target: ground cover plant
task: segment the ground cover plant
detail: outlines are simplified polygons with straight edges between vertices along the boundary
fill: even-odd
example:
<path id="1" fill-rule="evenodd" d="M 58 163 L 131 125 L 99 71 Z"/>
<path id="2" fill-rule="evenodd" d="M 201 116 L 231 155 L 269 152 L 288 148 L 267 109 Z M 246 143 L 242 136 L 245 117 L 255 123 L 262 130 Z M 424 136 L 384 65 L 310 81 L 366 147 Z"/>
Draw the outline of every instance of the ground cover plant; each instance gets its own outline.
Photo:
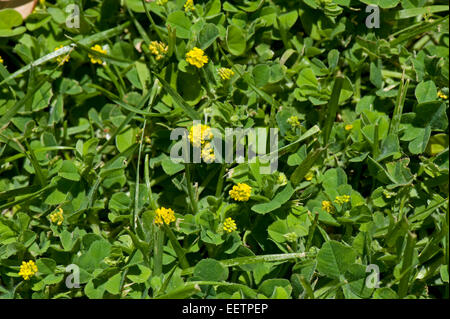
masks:
<path id="1" fill-rule="evenodd" d="M 448 142 L 449 48 L 448 1 L 406 0 L 308 0 L 302 1 L 250 0 L 119 0 L 85 1 L 39 1 L 32 14 L 25 18 L 12 9 L 0 9 L 0 294 L 1 298 L 343 298 L 448 298 L 449 225 L 448 204 L 449 151 Z M 213 137 L 229 128 L 278 128 L 277 169 L 267 175 L 260 172 L 266 165 L 260 156 L 253 162 L 215 163 L 219 154 L 213 147 Z M 178 163 L 171 159 L 171 132 L 177 128 L 187 128 L 189 143 L 201 153 L 201 163 Z"/>

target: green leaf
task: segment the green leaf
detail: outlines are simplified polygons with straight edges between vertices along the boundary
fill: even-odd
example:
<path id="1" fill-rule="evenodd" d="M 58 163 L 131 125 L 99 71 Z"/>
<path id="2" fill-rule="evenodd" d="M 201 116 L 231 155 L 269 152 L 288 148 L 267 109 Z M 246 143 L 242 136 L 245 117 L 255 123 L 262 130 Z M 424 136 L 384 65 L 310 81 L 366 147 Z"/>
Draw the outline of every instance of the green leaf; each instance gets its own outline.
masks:
<path id="1" fill-rule="evenodd" d="M 211 23 L 207 23 L 200 31 L 198 37 L 198 47 L 202 49 L 202 50 L 206 50 L 208 47 L 212 45 L 219 36 L 219 30 L 215 25 Z"/>
<path id="2" fill-rule="evenodd" d="M 324 243 L 321 248 L 317 256 L 317 260 L 318 262 L 317 267 L 318 271 L 324 275 L 334 279 L 340 279 L 345 273 L 350 265 L 354 263 L 356 259 L 356 253 L 353 249 L 342 244 L 336 241 L 331 240 Z"/>
<path id="3" fill-rule="evenodd" d="M 423 82 L 423 81 L 418 84 L 415 91 L 415 95 L 419 103 L 434 101 L 437 99 L 437 90 L 436 86 L 432 80 L 428 80 L 430 81 Z"/>
<path id="4" fill-rule="evenodd" d="M 393 8 L 397 6 L 400 1 L 401 0 L 362 0 L 360 1 L 366 4 L 380 7 L 384 9 L 389 8 Z"/>
<path id="5" fill-rule="evenodd" d="M 122 192 L 117 192 L 119 193 L 115 193 L 112 195 L 108 205 L 109 209 L 111 209 L 119 211 L 125 211 L 129 209 L 131 204 L 131 200 L 129 196 Z"/>
<path id="6" fill-rule="evenodd" d="M 194 271 L 194 276 L 200 280 L 213 281 L 220 281 L 228 279 L 228 268 L 224 267 L 220 262 L 214 259 L 208 258 L 202 260 L 195 266 Z"/>
<path id="7" fill-rule="evenodd" d="M 45 258 L 41 258 L 36 261 L 36 265 L 38 269 L 39 272 L 43 274 L 54 274 L 54 273 L 56 269 L 56 263 L 53 259 Z"/>
<path id="8" fill-rule="evenodd" d="M 77 168 L 73 162 L 74 161 L 68 160 L 64 160 L 60 170 L 59 169 L 58 175 L 66 179 L 74 181 L 79 181 L 81 177 L 80 176 Z"/>
<path id="9" fill-rule="evenodd" d="M 281 192 L 278 193 L 269 203 L 265 203 L 253 205 L 251 209 L 256 212 L 260 214 L 266 214 L 280 207 L 290 199 L 294 193 L 295 192 L 290 182 L 288 182 L 288 183 Z"/>
<path id="10" fill-rule="evenodd" d="M 105 285 L 105 290 L 111 294 L 114 295 L 116 295 L 120 293 L 120 287 L 122 274 L 120 273 L 118 273 L 116 274 L 110 278 L 108 280 Z"/>
<path id="11" fill-rule="evenodd" d="M 237 56 L 241 55 L 245 52 L 246 48 L 246 39 L 242 30 L 242 29 L 235 25 L 229 25 L 227 29 L 226 36 L 226 42 L 228 50 L 231 54 Z"/>
<path id="12" fill-rule="evenodd" d="M 188 39 L 190 38 L 190 34 L 191 22 L 184 12 L 180 11 L 173 11 L 167 18 L 166 25 L 176 29 L 176 36 L 179 38 L 184 39 Z"/>
<path id="13" fill-rule="evenodd" d="M 12 29 L 13 27 L 20 26 L 22 23 L 22 15 L 17 11 L 13 9 L 8 8 L 6 9 L 0 10 L 0 29 Z"/>

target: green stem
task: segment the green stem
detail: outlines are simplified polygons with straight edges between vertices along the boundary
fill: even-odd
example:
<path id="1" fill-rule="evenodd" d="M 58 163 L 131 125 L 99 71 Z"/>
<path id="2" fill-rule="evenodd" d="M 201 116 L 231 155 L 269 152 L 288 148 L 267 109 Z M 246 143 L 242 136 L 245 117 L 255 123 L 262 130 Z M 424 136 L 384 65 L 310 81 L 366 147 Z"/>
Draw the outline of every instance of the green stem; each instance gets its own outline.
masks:
<path id="1" fill-rule="evenodd" d="M 311 246 L 313 237 L 314 236 L 315 228 L 316 230 L 319 215 L 320 214 L 316 213 L 315 214 L 314 220 L 309 232 L 307 242 L 305 249 L 306 252 L 308 252 Z"/>
<path id="2" fill-rule="evenodd" d="M 153 271 L 155 276 L 157 276 L 161 275 L 162 271 L 163 250 L 164 238 L 164 231 L 158 227 L 154 226 L 155 227 L 154 254 L 154 258 Z"/>
<path id="3" fill-rule="evenodd" d="M 184 249 L 181 246 L 175 236 L 171 228 L 164 224 L 164 229 L 177 255 L 182 269 L 186 269 L 189 268 L 189 264 L 186 258 Z"/>
<path id="4" fill-rule="evenodd" d="M 185 164 L 185 169 L 186 181 L 187 185 L 188 193 L 193 211 L 195 215 L 198 211 L 198 207 L 197 202 L 194 195 L 194 191 L 191 182 L 190 166 L 189 164 Z"/>
<path id="5" fill-rule="evenodd" d="M 407 295 L 408 291 L 410 275 L 411 271 L 411 267 L 413 259 L 414 248 L 417 236 L 415 234 L 408 232 L 407 237 L 407 241 L 406 246 L 404 252 L 404 256 L 401 273 L 404 273 L 400 281 L 398 291 L 399 298 L 403 298 Z"/>
<path id="6" fill-rule="evenodd" d="M 226 166 L 226 164 L 222 164 L 221 170 L 218 177 L 218 182 L 217 184 L 215 196 L 218 197 L 220 197 L 222 192 L 224 179 L 223 175 L 225 174 Z"/>

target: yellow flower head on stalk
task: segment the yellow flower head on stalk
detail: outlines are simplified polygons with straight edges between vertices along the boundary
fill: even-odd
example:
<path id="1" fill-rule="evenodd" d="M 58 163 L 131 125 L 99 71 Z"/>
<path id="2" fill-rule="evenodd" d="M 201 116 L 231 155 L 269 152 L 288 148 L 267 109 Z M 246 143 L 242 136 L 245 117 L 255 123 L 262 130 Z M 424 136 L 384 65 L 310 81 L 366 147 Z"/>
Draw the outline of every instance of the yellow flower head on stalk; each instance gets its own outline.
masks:
<path id="1" fill-rule="evenodd" d="M 204 144 L 206 143 L 204 142 L 213 138 L 213 135 L 210 126 L 201 124 L 197 124 L 190 128 L 189 135 L 189 139 L 191 142 L 195 147 L 199 147 Z"/>
<path id="2" fill-rule="evenodd" d="M 64 57 L 63 55 L 57 57 L 56 59 L 59 64 L 61 65 L 69 61 L 70 56 L 67 53 Z M 53 50 L 56 51 L 60 49 L 63 48 L 63 45 L 61 45 L 57 47 Z"/>
<path id="3" fill-rule="evenodd" d="M 165 224 L 168 225 L 172 222 L 176 222 L 176 218 L 172 209 L 168 208 L 169 209 L 162 207 L 156 210 L 156 216 L 154 220 L 155 223 L 161 225 Z"/>
<path id="4" fill-rule="evenodd" d="M 437 92 L 438 97 L 444 99 L 444 100 L 448 99 L 448 96 L 443 93 L 442 91 L 438 91 L 438 94 Z"/>
<path id="5" fill-rule="evenodd" d="M 23 277 L 24 280 L 29 280 L 38 270 L 38 269 L 35 263 L 31 260 L 30 260 L 27 262 L 23 261 L 21 267 L 20 265 L 20 270 L 18 274 Z"/>
<path id="6" fill-rule="evenodd" d="M 195 47 L 187 53 L 186 54 L 186 61 L 190 64 L 195 66 L 199 68 L 203 67 L 207 62 L 208 64 L 208 58 L 205 54 L 203 50 L 196 47 Z"/>
<path id="7" fill-rule="evenodd" d="M 228 68 L 226 68 L 222 67 L 218 69 L 218 73 L 222 80 L 228 80 L 234 75 L 234 71 Z"/>
<path id="8" fill-rule="evenodd" d="M 229 233 L 233 232 L 233 231 L 237 230 L 237 227 L 235 221 L 231 218 L 230 217 L 225 219 L 223 227 L 223 230 Z"/>
<path id="9" fill-rule="evenodd" d="M 322 201 L 322 209 L 329 213 L 332 213 L 334 209 L 333 205 L 332 205 L 331 201 Z"/>
<path id="10" fill-rule="evenodd" d="M 311 181 L 314 176 L 314 172 L 311 171 L 309 172 L 305 175 L 305 179 L 308 181 Z"/>
<path id="11" fill-rule="evenodd" d="M 91 54 L 88 54 L 88 56 L 93 64 L 103 64 L 103 60 L 102 59 Z M 106 55 L 107 51 L 103 49 L 100 45 L 96 44 L 95 46 L 91 47 L 91 50 L 93 50 Z"/>
<path id="12" fill-rule="evenodd" d="M 154 56 L 155 54 L 155 58 L 157 61 L 162 59 L 166 55 L 168 51 L 168 47 L 165 43 L 158 41 L 152 41 L 149 46 L 149 49 Z"/>
<path id="13" fill-rule="evenodd" d="M 343 195 L 341 196 L 336 196 L 335 200 L 333 201 L 336 203 L 342 205 L 345 203 L 349 202 L 350 200 L 350 196 L 348 195 Z"/>
<path id="14" fill-rule="evenodd" d="M 231 198 L 237 201 L 248 201 L 250 197 L 252 187 L 244 183 L 238 183 L 237 185 L 233 186 L 232 190 L 228 191 Z"/>
<path id="15" fill-rule="evenodd" d="M 287 121 L 287 123 L 291 125 L 292 128 L 300 127 L 300 123 L 298 117 L 294 115 L 290 117 L 289 117 Z"/>
<path id="16" fill-rule="evenodd" d="M 62 224 L 64 220 L 63 211 L 61 207 L 57 210 L 59 211 L 54 212 L 51 214 L 49 216 L 52 223 L 56 223 L 58 226 Z"/>
<path id="17" fill-rule="evenodd" d="M 345 125 L 344 129 L 347 131 L 349 131 L 353 129 L 353 125 L 352 124 L 349 124 Z"/>
<path id="18" fill-rule="evenodd" d="M 206 142 L 202 148 L 201 153 L 202 160 L 203 159 L 206 163 L 210 163 L 214 161 L 215 160 L 215 156 L 214 151 L 209 142 L 207 142 L 207 144 Z"/>
<path id="19" fill-rule="evenodd" d="M 184 8 L 185 12 L 194 11 L 195 9 L 193 0 L 187 0 L 185 4 L 184 3 Z"/>
<path id="20" fill-rule="evenodd" d="M 0 56 L 0 63 L 3 64 L 4 62 L 3 58 Z"/>

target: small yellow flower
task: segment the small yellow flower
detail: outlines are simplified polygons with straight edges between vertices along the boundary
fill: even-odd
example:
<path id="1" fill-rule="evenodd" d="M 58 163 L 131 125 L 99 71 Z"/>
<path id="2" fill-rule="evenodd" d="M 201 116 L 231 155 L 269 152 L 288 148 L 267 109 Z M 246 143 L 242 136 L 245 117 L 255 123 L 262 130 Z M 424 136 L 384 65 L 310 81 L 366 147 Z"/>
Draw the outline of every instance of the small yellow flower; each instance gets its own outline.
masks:
<path id="1" fill-rule="evenodd" d="M 286 175 L 283 173 L 279 173 L 278 176 L 277 180 L 277 184 L 281 185 L 282 186 L 286 185 L 288 181 Z"/>
<path id="2" fill-rule="evenodd" d="M 154 56 L 155 54 L 155 58 L 157 61 L 162 59 L 168 51 L 168 47 L 165 43 L 157 41 L 152 41 L 149 46 L 149 49 Z"/>
<path id="3" fill-rule="evenodd" d="M 69 61 L 70 56 L 67 54 L 64 56 L 59 56 L 56 58 L 57 62 L 61 65 Z M 63 45 L 61 45 L 57 47 L 53 50 L 56 51 L 60 49 L 63 48 Z"/>
<path id="4" fill-rule="evenodd" d="M 388 190 L 383 190 L 383 192 L 384 196 L 388 199 L 392 197 L 392 196 L 396 194 L 397 193 L 386 191 Z"/>
<path id="5" fill-rule="evenodd" d="M 233 232 L 233 231 L 237 230 L 237 227 L 235 222 L 232 218 L 228 217 L 230 218 L 226 218 L 225 222 L 224 220 L 223 230 L 229 233 Z"/>
<path id="6" fill-rule="evenodd" d="M 350 201 L 350 196 L 348 195 L 343 195 L 341 196 L 336 196 L 336 197 L 334 201 L 334 202 L 341 205 Z"/>
<path id="7" fill-rule="evenodd" d="M 322 209 L 329 213 L 332 213 L 334 209 L 333 205 L 332 205 L 331 201 L 322 201 Z"/>
<path id="8" fill-rule="evenodd" d="M 349 131 L 353 129 L 353 125 L 352 124 L 349 124 L 345 125 L 344 129 L 347 131 Z"/>
<path id="9" fill-rule="evenodd" d="M 300 127 L 300 123 L 298 117 L 294 115 L 288 118 L 287 123 L 291 125 L 292 128 Z"/>
<path id="10" fill-rule="evenodd" d="M 208 57 L 205 55 L 203 50 L 196 47 L 193 48 L 193 49 L 189 51 L 186 55 L 186 61 L 190 64 L 195 66 L 199 68 L 203 67 L 207 62 L 208 64 Z"/>
<path id="11" fill-rule="evenodd" d="M 3 64 L 4 62 L 3 58 L 0 56 L 0 63 Z"/>
<path id="12" fill-rule="evenodd" d="M 22 265 L 20 266 L 20 270 L 18 274 L 23 277 L 24 280 L 29 280 L 31 276 L 32 276 L 39 270 L 34 262 L 35 261 L 29 260 L 28 262 L 22 261 Z"/>
<path id="13" fill-rule="evenodd" d="M 238 183 L 237 185 L 233 186 L 232 190 L 228 191 L 231 198 L 237 201 L 248 201 L 250 197 L 252 187 L 244 183 Z"/>
<path id="14" fill-rule="evenodd" d="M 103 64 L 103 60 L 102 59 L 91 54 L 88 54 L 88 56 L 93 64 Z M 91 47 L 91 50 L 93 50 L 106 55 L 107 51 L 103 49 L 100 45 L 96 44 L 95 46 Z"/>
<path id="15" fill-rule="evenodd" d="M 193 0 L 187 0 L 185 4 L 184 5 L 185 12 L 194 11 L 195 9 Z"/>
<path id="16" fill-rule="evenodd" d="M 52 223 L 56 223 L 58 226 L 62 224 L 64 220 L 63 211 L 61 207 L 57 210 L 59 211 L 54 212 L 51 214 L 49 216 Z"/>
<path id="17" fill-rule="evenodd" d="M 210 126 L 201 124 L 197 124 L 190 128 L 189 135 L 189 139 L 191 142 L 195 147 L 199 147 L 204 144 L 206 143 L 204 142 L 213 138 L 213 135 Z"/>
<path id="18" fill-rule="evenodd" d="M 444 99 L 444 100 L 448 99 L 448 96 L 443 93 L 442 91 L 438 91 L 438 94 L 437 92 L 438 97 Z"/>
<path id="19" fill-rule="evenodd" d="M 314 176 L 314 172 L 311 171 L 309 172 L 305 175 L 305 179 L 308 181 L 311 181 Z"/>
<path id="20" fill-rule="evenodd" d="M 234 74 L 234 71 L 228 68 L 227 68 L 222 67 L 218 69 L 218 73 L 222 80 L 227 80 L 231 78 Z"/>
<path id="21" fill-rule="evenodd" d="M 172 222 L 174 222 L 176 221 L 176 217 L 174 216 L 174 212 L 172 209 L 168 208 L 169 209 L 163 207 L 156 209 L 156 216 L 154 220 L 155 223 L 161 225 L 165 224 L 168 225 Z"/>
<path id="22" fill-rule="evenodd" d="M 164 5 L 169 1 L 167 0 L 156 0 L 156 4 L 159 5 Z"/>
<path id="23" fill-rule="evenodd" d="M 214 161 L 215 160 L 215 156 L 214 151 L 209 142 L 207 142 L 207 144 L 206 142 L 202 148 L 201 153 L 202 160 L 203 159 L 206 163 L 210 163 Z"/>

